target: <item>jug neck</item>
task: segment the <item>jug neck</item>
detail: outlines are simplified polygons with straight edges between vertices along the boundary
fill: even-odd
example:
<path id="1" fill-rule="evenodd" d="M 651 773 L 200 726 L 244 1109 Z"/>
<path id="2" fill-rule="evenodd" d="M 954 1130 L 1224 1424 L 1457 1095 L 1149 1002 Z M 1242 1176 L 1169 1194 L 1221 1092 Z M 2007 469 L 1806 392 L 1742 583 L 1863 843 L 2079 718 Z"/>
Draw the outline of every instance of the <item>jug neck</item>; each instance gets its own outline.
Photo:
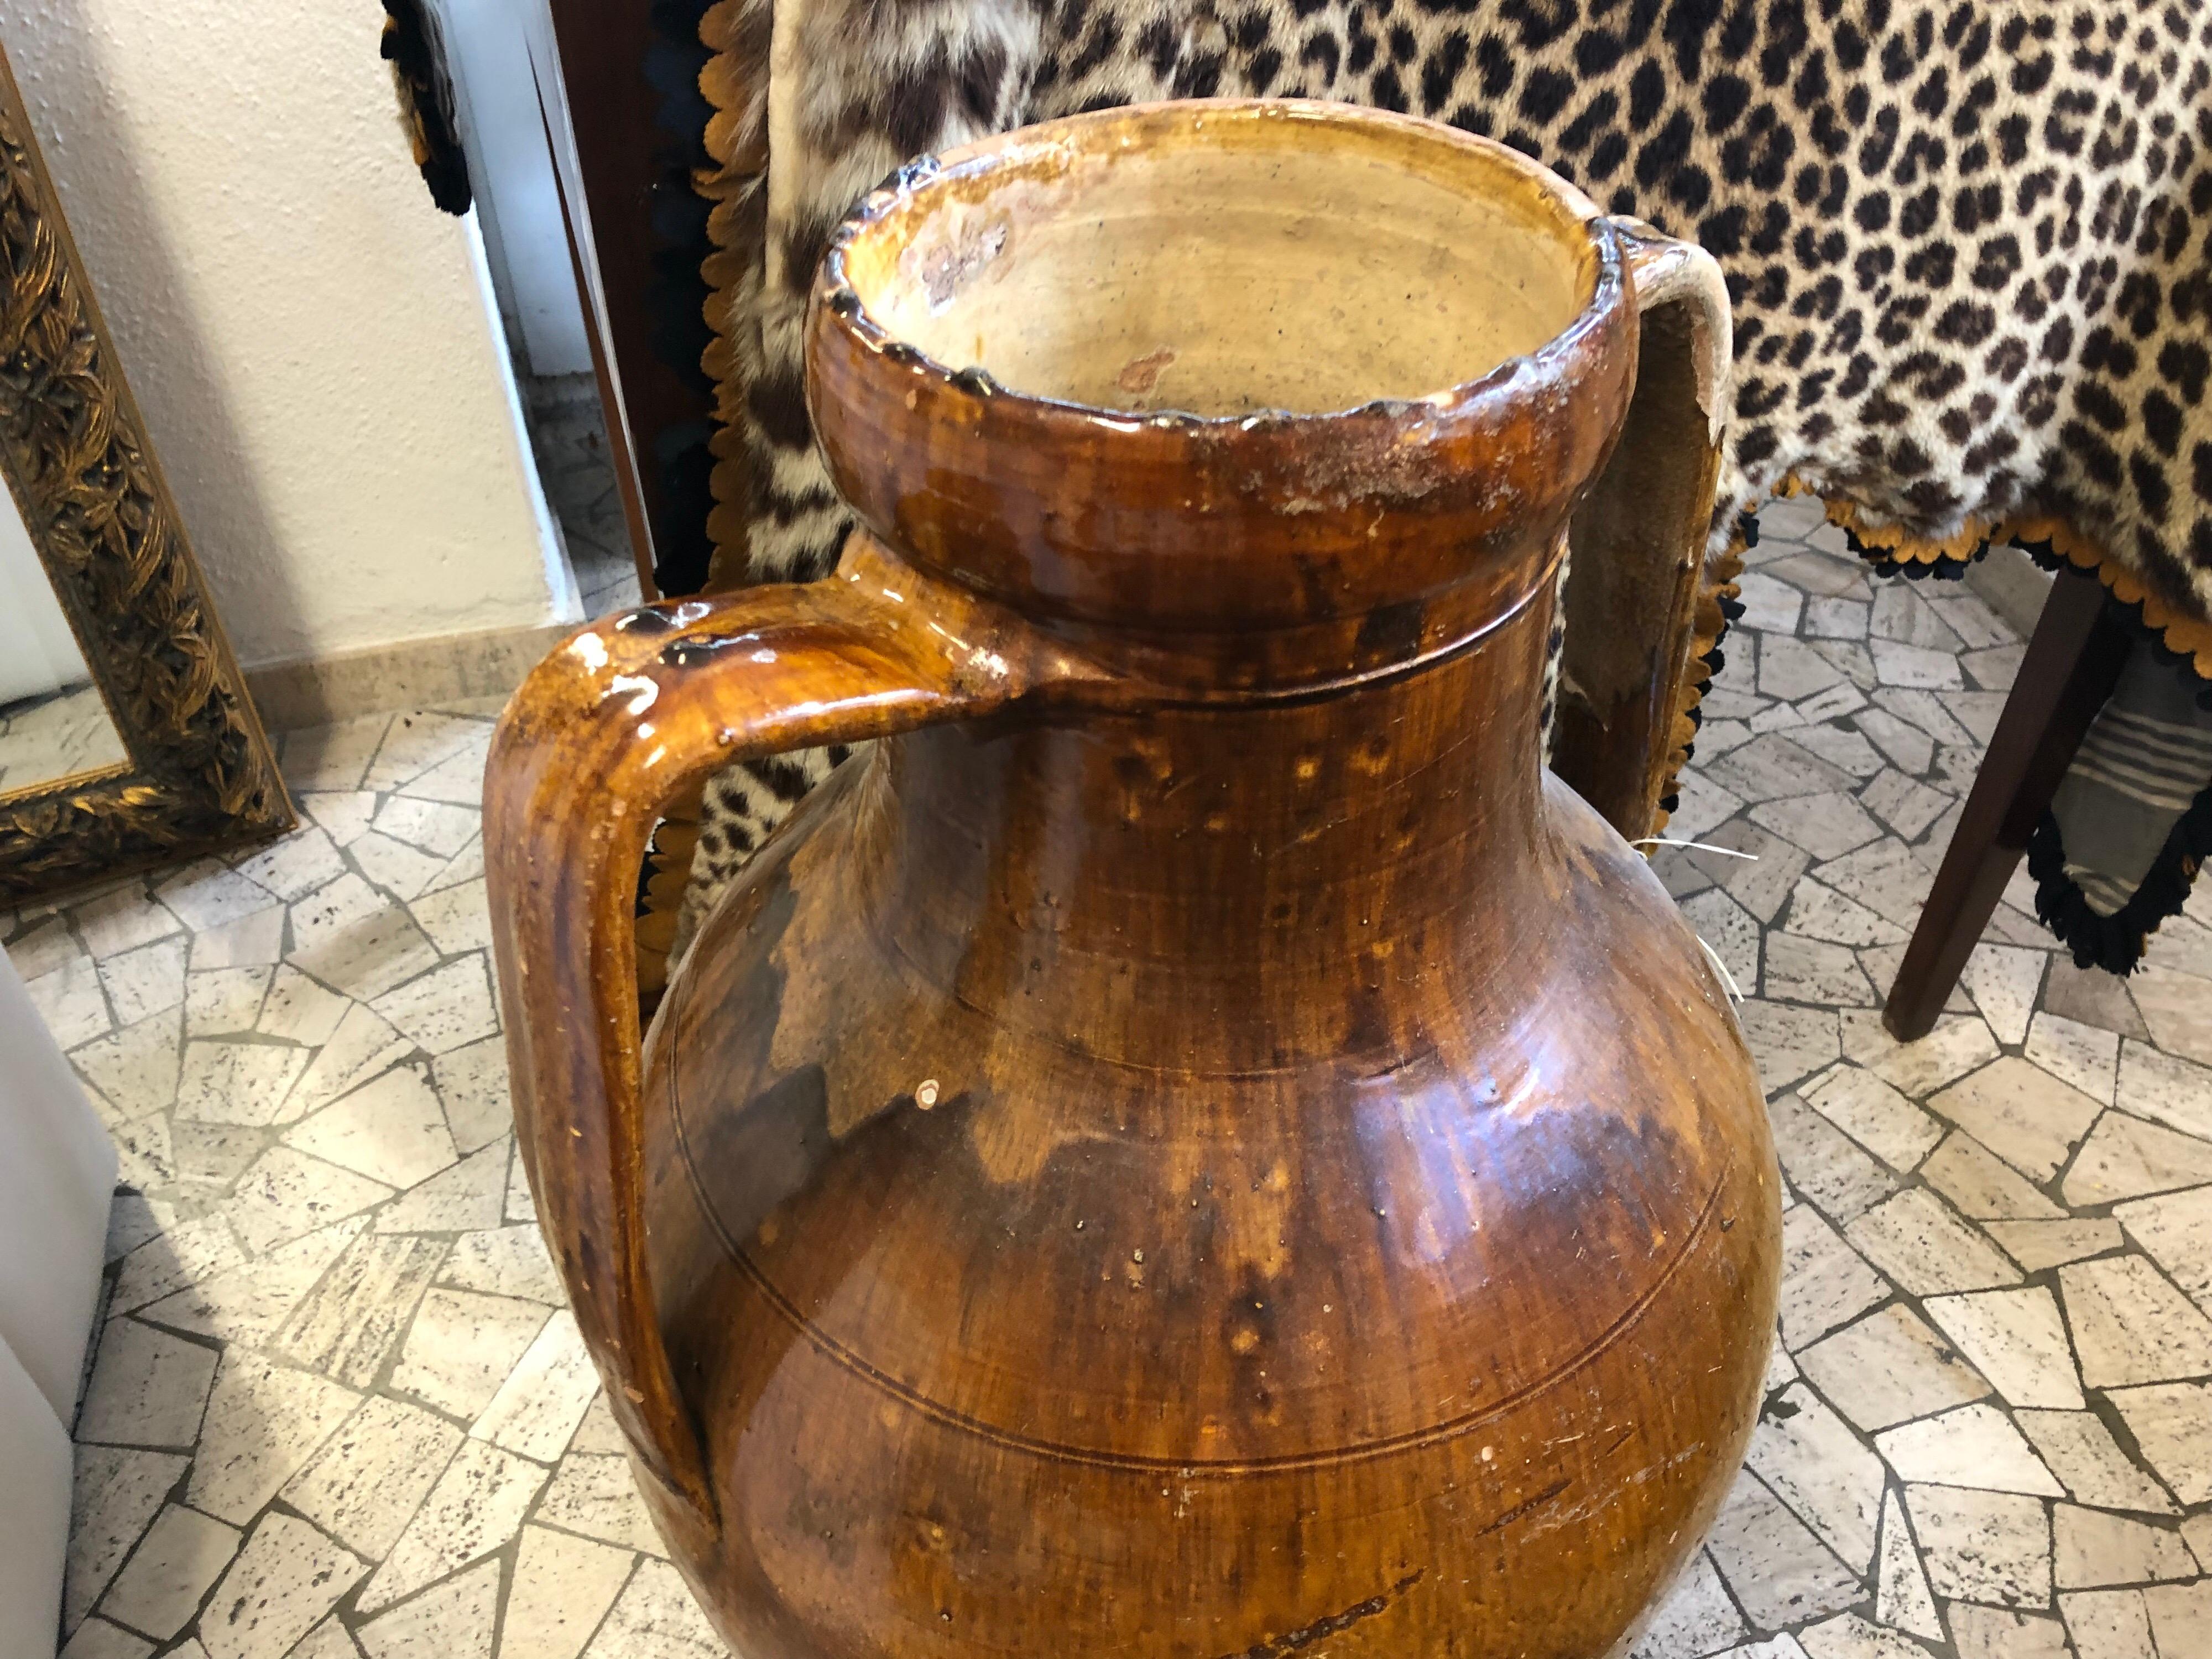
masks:
<path id="1" fill-rule="evenodd" d="M 1547 584 L 1469 648 L 1400 676 L 1289 705 L 1186 708 L 1030 726 L 932 728 L 888 743 L 862 803 L 859 890 L 878 936 L 927 976 L 980 1006 L 1011 1008 L 1066 1041 L 1137 1064 L 1171 1064 L 1202 1037 L 1218 1051 L 1224 1019 L 1246 1025 L 1251 1065 L 1401 1046 L 1406 1038 L 1313 1025 L 1310 1011 L 1391 979 L 1512 970 L 1500 942 L 1528 936 L 1552 885 L 1539 725 L 1553 602 Z M 1129 1018 L 1119 1022 L 1094 1007 L 1102 966 Z"/>

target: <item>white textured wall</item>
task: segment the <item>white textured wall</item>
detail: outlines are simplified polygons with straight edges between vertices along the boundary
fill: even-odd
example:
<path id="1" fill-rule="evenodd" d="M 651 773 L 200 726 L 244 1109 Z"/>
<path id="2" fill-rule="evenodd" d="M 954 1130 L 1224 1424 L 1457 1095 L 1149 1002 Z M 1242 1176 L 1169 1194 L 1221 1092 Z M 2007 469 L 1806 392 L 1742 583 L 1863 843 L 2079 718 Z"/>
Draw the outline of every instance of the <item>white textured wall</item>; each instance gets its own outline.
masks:
<path id="1" fill-rule="evenodd" d="M 574 614 L 573 585 L 550 538 L 484 285 L 474 226 L 434 210 L 399 131 L 387 68 L 379 60 L 380 0 L 236 0 L 207 6 L 168 0 L 0 0 L 0 33 L 119 351 L 239 656 L 249 666 L 464 629 L 544 623 Z"/>

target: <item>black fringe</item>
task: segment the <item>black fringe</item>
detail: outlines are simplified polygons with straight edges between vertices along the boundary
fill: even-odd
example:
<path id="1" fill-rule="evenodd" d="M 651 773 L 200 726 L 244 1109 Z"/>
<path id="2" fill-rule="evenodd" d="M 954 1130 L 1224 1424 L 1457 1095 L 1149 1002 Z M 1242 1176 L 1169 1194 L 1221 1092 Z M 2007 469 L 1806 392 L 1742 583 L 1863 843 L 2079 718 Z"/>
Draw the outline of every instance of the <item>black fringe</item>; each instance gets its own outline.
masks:
<path id="1" fill-rule="evenodd" d="M 1723 647 L 1733 623 L 1744 614 L 1745 607 L 1741 601 L 1723 597 L 1718 603 L 1723 621 L 1712 645 L 1699 659 L 1708 671 L 1704 685 L 1708 690 L 1715 684 L 1727 659 Z M 1745 550 L 1759 545 L 1759 529 L 1755 509 L 1738 515 L 1738 530 Z M 1687 711 L 1694 736 L 1685 747 L 1682 765 L 1686 769 L 1694 758 L 1696 749 L 1695 733 L 1701 731 L 1704 717 L 1702 692 L 1698 704 Z M 1670 815 L 1680 808 L 1679 787 L 1660 799 L 1657 804 L 1659 810 Z"/>
<path id="2" fill-rule="evenodd" d="M 1990 544 L 1984 538 L 1964 560 L 1941 555 L 1931 560 L 1898 557 L 1895 550 L 1867 544 L 1848 526 L 1841 526 L 1850 551 L 1881 574 L 1905 577 L 1914 581 L 1931 578 L 1942 581 L 1961 580 L 1969 567 L 1986 554 Z"/>
<path id="3" fill-rule="evenodd" d="M 2070 950 L 2077 967 L 2098 967 L 2124 976 L 2140 964 L 2149 933 L 2184 908 L 2197 871 L 2212 854 L 2212 783 L 2208 784 L 2176 823 L 2163 848 L 2125 907 L 2106 917 L 2093 908 L 2078 884 L 2067 873 L 2061 832 L 2055 815 L 2047 811 L 2031 836 L 2027 853 L 2028 871 L 2037 884 L 2036 914 Z M 2193 661 L 2166 646 L 2162 632 L 2144 621 L 2142 605 L 2124 601 L 2106 589 L 2104 604 L 2138 641 L 2149 646 L 2162 665 L 2194 672 Z M 2014 538 L 2012 544 L 2028 553 L 2040 568 L 2054 572 L 2081 571 L 2047 540 L 2032 543 Z M 2212 683 L 2200 683 L 2198 706 L 2212 710 Z"/>
<path id="4" fill-rule="evenodd" d="M 2107 587 L 2105 604 L 2138 641 L 2149 645 L 2161 665 L 2185 670 L 2200 681 L 2196 700 L 2199 708 L 2212 712 L 2212 684 L 2197 674 L 2193 658 L 2168 647 L 2163 631 L 2146 622 L 2142 603 L 2123 601 Z M 2054 574 L 2067 571 L 2089 574 L 2060 552 L 2047 540 L 2033 543 L 2014 538 L 2010 544 L 2029 554 L 2039 567 Z"/>
<path id="5" fill-rule="evenodd" d="M 2157 858 L 2127 904 L 2108 917 L 2095 911 L 2077 884 L 2067 874 L 2061 833 L 2055 815 L 2047 811 L 2031 836 L 2027 851 L 2028 870 L 2036 884 L 2036 914 L 2069 949 L 2077 967 L 2096 967 L 2125 976 L 2140 965 L 2148 938 L 2163 921 L 2183 909 L 2197 873 L 2212 853 L 2212 787 L 2205 788 L 2176 823 Z"/>

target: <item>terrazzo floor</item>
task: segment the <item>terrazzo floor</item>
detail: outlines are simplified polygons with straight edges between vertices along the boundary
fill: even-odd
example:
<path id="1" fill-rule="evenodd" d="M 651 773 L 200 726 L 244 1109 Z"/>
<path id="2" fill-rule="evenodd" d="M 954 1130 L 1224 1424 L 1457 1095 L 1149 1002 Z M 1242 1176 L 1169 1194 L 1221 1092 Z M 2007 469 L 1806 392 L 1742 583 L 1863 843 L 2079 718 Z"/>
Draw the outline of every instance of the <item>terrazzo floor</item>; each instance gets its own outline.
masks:
<path id="1" fill-rule="evenodd" d="M 1963 589 L 1873 582 L 1798 507 L 1772 507 L 1674 834 L 1759 856 L 1666 850 L 1658 867 L 1745 994 L 1742 1023 L 1765 1072 L 1790 1192 L 1780 1340 L 1751 1455 L 1714 1534 L 1636 1651 L 1639 1659 L 2208 1659 L 2212 1639 L 2212 885 L 2129 983 L 2075 971 L 2030 918 L 2017 884 L 1937 1032 L 1905 1048 L 1887 1039 L 1875 1012 L 2021 653 L 2012 632 Z M 281 756 L 307 824 L 277 845 L 0 916 L 0 935 L 122 1149 L 106 1304 L 78 1422 L 79 1492 L 65 1601 L 66 1659 L 679 1659 L 722 1651 L 659 1551 L 540 1241 L 513 1152 L 486 944 L 476 800 L 493 708 L 473 705 L 292 734 Z"/>

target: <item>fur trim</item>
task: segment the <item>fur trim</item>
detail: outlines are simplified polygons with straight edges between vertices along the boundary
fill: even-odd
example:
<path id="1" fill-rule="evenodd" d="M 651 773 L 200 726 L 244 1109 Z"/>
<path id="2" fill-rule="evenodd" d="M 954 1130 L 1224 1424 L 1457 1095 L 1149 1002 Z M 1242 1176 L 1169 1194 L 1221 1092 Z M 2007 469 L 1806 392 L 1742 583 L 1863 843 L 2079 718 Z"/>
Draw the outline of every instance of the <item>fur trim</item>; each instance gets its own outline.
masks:
<path id="1" fill-rule="evenodd" d="M 385 0 L 386 16 L 379 55 L 391 64 L 403 129 L 408 137 L 414 159 L 437 207 L 453 216 L 466 215 L 473 201 L 466 157 L 459 138 L 455 99 L 447 64 L 441 29 L 429 0 Z"/>

